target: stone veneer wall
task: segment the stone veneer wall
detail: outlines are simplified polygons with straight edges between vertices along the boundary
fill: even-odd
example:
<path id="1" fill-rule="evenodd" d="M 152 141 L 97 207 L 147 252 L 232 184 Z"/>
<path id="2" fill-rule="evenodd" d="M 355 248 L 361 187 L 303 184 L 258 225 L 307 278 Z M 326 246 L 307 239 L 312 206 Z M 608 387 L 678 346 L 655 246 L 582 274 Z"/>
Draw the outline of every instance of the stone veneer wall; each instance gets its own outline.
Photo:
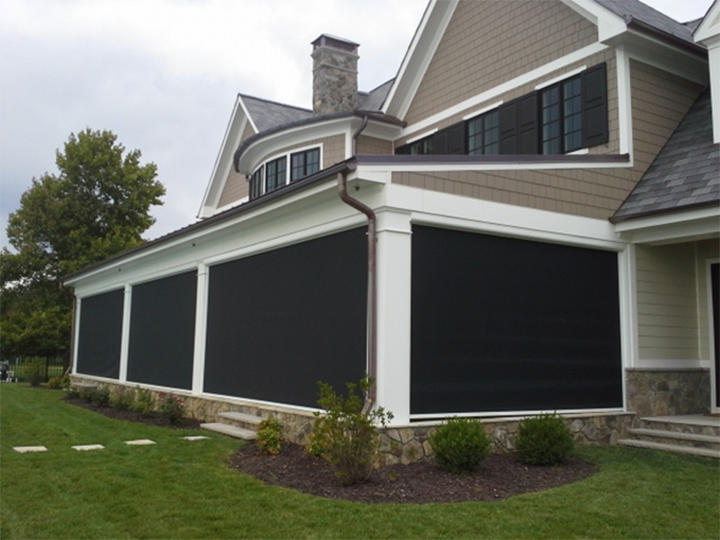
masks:
<path id="1" fill-rule="evenodd" d="M 702 368 L 678 369 L 636 368 L 628 368 L 626 372 L 626 385 L 627 409 L 636 413 L 637 417 L 700 414 L 708 412 L 711 399 L 710 370 Z"/>
<path id="2" fill-rule="evenodd" d="M 231 411 L 257 415 L 264 418 L 273 417 L 278 419 L 283 427 L 283 436 L 288 441 L 305 445 L 312 430 L 315 417 L 311 412 L 305 412 L 280 406 L 262 406 L 219 398 L 208 399 L 184 394 L 177 394 L 184 402 L 190 417 L 209 422 L 215 422 L 217 413 Z M 416 425 L 388 428 L 381 430 L 379 466 L 399 463 L 405 464 L 431 457 L 433 452 L 427 439 L 437 424 L 424 422 Z M 573 435 L 576 445 L 610 445 L 626 435 L 635 417 L 634 413 L 590 414 L 569 415 L 565 418 Z M 491 438 L 497 452 L 509 452 L 514 450 L 514 444 L 521 418 L 504 418 L 502 419 L 482 419 L 485 430 Z M 100 387 L 108 387 L 111 391 L 115 387 L 133 387 L 133 384 L 126 384 L 90 381 L 78 376 L 71 376 L 75 383 L 95 383 Z M 168 392 L 152 391 L 155 396 Z"/>

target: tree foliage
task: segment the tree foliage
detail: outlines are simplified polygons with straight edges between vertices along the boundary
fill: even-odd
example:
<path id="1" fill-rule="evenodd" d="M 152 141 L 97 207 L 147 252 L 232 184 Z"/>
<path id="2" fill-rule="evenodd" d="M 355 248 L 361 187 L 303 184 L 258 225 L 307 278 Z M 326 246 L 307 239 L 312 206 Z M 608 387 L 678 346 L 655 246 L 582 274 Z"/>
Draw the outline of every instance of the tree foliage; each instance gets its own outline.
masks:
<path id="1" fill-rule="evenodd" d="M 2 316 L 0 320 L 0 346 L 3 356 L 32 353 L 42 350 L 67 350 L 69 346 L 72 295 L 62 287 L 62 277 L 143 243 L 142 234 L 156 221 L 149 214 L 150 206 L 161 205 L 165 189 L 156 178 L 157 168 L 154 163 L 140 164 L 140 150 L 127 151 L 112 132 L 87 130 L 71 135 L 62 150 L 55 153 L 59 175 L 46 173 L 38 179 L 33 178 L 32 185 L 21 197 L 20 208 L 9 216 L 6 235 L 15 252 L 4 248 L 0 256 L 0 291 L 2 295 Z"/>

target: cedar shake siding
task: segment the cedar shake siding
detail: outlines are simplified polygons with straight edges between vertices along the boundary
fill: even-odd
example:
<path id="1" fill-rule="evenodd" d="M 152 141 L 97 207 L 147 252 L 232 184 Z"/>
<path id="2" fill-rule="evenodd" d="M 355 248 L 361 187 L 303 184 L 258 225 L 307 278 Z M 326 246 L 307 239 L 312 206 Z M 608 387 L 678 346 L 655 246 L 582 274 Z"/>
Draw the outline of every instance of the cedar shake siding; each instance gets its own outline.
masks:
<path id="1" fill-rule="evenodd" d="M 220 198 L 218 202 L 218 208 L 222 208 L 233 203 L 234 202 L 242 200 L 248 196 L 249 189 L 249 185 L 244 175 L 236 172 L 233 167 L 230 172 L 226 181 Z"/>
<path id="2" fill-rule="evenodd" d="M 637 274 L 638 334 L 640 358 L 650 360 L 698 360 L 698 307 L 696 299 L 696 269 L 694 252 L 695 247 L 692 243 L 657 247 L 645 246 L 637 246 Z"/>
<path id="3" fill-rule="evenodd" d="M 393 155 L 393 142 L 365 136 L 360 136 L 357 143 L 356 154 L 361 155 Z"/>
<path id="4" fill-rule="evenodd" d="M 404 120 L 410 125 L 462 101 L 596 41 L 597 37 L 596 27 L 569 8 L 557 1 L 537 0 L 530 2 L 510 2 L 502 0 L 483 2 L 468 0 L 459 3 Z"/>

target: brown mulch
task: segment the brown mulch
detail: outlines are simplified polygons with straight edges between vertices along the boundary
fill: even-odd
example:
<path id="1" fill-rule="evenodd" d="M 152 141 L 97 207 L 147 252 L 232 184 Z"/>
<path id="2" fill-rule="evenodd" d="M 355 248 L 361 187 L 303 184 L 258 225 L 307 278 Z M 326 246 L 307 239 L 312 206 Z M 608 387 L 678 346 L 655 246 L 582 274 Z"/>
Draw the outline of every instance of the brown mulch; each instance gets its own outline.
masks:
<path id="1" fill-rule="evenodd" d="M 293 489 L 316 496 L 368 503 L 434 503 L 502 500 L 520 494 L 539 491 L 583 480 L 598 471 L 593 465 L 573 457 L 560 466 L 552 467 L 526 466 L 521 464 L 510 454 L 493 454 L 484 460 L 475 473 L 459 475 L 446 472 L 440 469 L 431 461 L 418 462 L 407 465 L 392 465 L 374 471 L 369 481 L 355 486 L 342 486 L 334 476 L 327 462 L 323 459 L 311 456 L 299 445 L 284 443 L 280 454 L 276 456 L 259 455 L 255 444 L 247 444 L 237 451 L 231 461 L 231 466 L 266 483 Z"/>
<path id="2" fill-rule="evenodd" d="M 288 488 L 321 497 L 368 503 L 440 503 L 474 501 L 498 501 L 520 494 L 540 491 L 580 481 L 594 474 L 597 470 L 594 466 L 575 457 L 571 457 L 563 465 L 552 467 L 527 466 L 519 463 L 512 454 L 492 454 L 482 462 L 478 470 L 471 474 L 456 475 L 439 469 L 432 460 L 403 465 L 394 465 L 375 470 L 367 482 L 352 486 L 341 485 L 324 459 L 309 455 L 302 446 L 283 442 L 281 454 L 274 456 L 260 455 L 255 444 L 244 444 L 232 457 L 229 466 L 269 484 Z M 198 429 L 201 422 L 195 419 L 186 419 L 180 424 L 170 424 L 155 414 L 146 416 L 132 412 L 97 406 L 78 399 L 65 399 L 67 403 L 97 412 L 111 418 L 181 429 Z"/>
<path id="3" fill-rule="evenodd" d="M 109 418 L 147 424 L 151 425 L 176 429 L 199 429 L 202 422 L 199 420 L 191 418 L 186 418 L 180 423 L 172 424 L 166 419 L 153 412 L 148 415 L 144 415 L 131 411 L 125 411 L 110 407 L 101 407 L 93 403 L 87 402 L 81 399 L 71 399 L 65 398 L 64 402 L 80 407 L 100 413 Z"/>

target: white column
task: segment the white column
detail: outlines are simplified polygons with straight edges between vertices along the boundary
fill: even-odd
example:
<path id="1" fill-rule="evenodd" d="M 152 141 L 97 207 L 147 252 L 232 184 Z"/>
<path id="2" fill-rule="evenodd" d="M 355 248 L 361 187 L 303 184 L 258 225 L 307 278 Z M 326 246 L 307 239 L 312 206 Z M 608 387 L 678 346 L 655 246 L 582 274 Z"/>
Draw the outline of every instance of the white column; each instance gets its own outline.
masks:
<path id="1" fill-rule="evenodd" d="M 198 265 L 197 278 L 196 309 L 195 338 L 194 349 L 192 393 L 196 395 L 202 394 L 204 385 L 205 350 L 206 338 L 207 304 L 208 282 L 208 269 L 206 264 L 201 263 Z"/>
<path id="2" fill-rule="evenodd" d="M 121 346 L 121 350 L 119 374 L 119 382 L 127 382 L 127 377 L 129 350 L 130 327 L 131 321 L 132 287 L 131 285 L 125 285 L 124 294 L 123 316 Z"/>
<path id="3" fill-rule="evenodd" d="M 378 225 L 377 265 L 378 291 L 378 344 L 377 367 L 377 404 L 394 414 L 392 424 L 399 425 L 408 423 L 410 419 L 410 379 L 411 299 L 411 225 L 410 214 L 390 211 L 381 211 L 377 213 Z"/>

